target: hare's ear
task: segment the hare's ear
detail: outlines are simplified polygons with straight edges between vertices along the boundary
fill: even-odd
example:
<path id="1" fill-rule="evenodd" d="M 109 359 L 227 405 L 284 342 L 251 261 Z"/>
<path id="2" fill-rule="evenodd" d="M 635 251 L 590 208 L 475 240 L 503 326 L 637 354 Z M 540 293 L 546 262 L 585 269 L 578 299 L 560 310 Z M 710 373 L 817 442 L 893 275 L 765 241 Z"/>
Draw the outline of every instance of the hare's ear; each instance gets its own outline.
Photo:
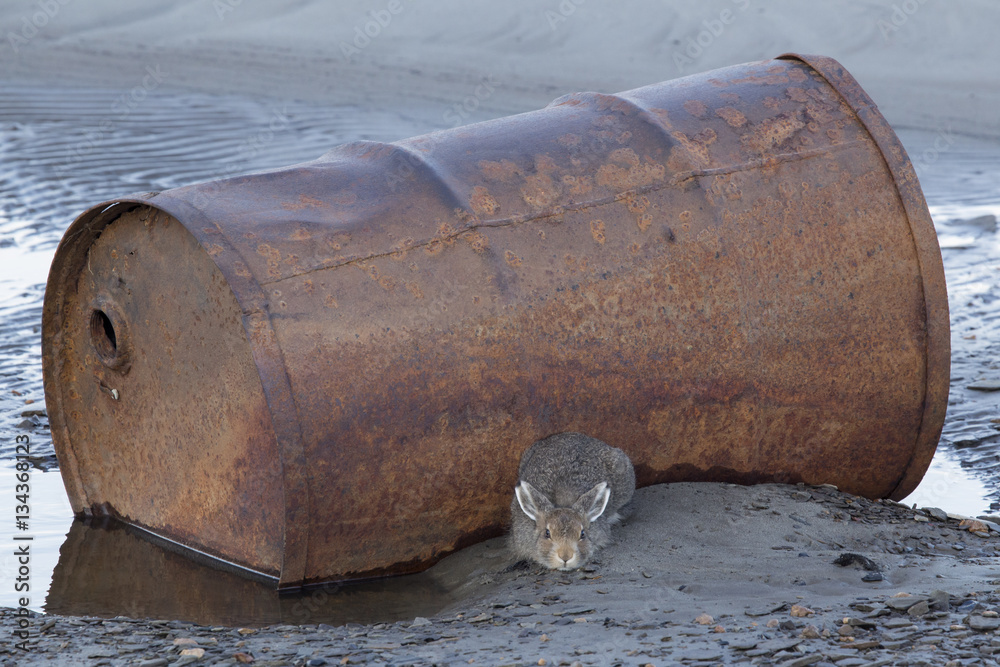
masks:
<path id="1" fill-rule="evenodd" d="M 541 493 L 526 481 L 521 481 L 515 488 L 515 494 L 520 507 L 531 520 L 537 521 L 540 516 L 553 508 L 551 502 Z"/>
<path id="2" fill-rule="evenodd" d="M 582 514 L 586 516 L 589 522 L 593 522 L 603 514 L 610 499 L 610 490 L 606 482 L 600 482 L 578 499 L 573 507 Z"/>

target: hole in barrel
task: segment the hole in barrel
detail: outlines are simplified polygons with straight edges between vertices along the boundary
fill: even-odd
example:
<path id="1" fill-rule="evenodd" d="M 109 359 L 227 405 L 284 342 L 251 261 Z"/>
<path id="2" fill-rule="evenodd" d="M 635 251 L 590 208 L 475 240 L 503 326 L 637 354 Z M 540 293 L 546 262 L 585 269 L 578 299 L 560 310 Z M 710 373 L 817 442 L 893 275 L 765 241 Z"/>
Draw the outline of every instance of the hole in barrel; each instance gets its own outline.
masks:
<path id="1" fill-rule="evenodd" d="M 118 341 L 114 326 L 111 320 L 103 310 L 95 310 L 92 315 L 91 320 L 91 337 L 95 348 L 102 357 L 106 360 L 112 360 L 118 355 Z"/>

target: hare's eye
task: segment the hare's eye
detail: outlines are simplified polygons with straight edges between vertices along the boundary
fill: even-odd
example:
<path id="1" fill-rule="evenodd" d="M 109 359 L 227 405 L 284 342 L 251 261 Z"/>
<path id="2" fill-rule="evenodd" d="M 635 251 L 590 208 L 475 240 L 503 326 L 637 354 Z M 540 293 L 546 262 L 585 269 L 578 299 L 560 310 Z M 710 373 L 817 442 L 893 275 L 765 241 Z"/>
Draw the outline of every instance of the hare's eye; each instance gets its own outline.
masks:
<path id="1" fill-rule="evenodd" d="M 584 530 L 581 530 L 580 536 L 580 540 L 584 540 L 586 538 L 586 534 Z"/>
<path id="2" fill-rule="evenodd" d="M 545 538 L 547 539 L 551 539 L 551 537 L 549 529 L 546 529 L 545 532 Z"/>

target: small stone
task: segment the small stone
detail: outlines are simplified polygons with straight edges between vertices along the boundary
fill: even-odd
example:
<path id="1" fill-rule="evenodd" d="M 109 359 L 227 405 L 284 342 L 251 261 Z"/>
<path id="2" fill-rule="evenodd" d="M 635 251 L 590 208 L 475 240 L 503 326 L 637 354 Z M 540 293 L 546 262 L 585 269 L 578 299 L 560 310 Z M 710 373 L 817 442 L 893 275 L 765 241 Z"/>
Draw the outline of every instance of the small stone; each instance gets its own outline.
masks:
<path id="1" fill-rule="evenodd" d="M 854 636 L 855 630 L 852 626 L 848 625 L 841 625 L 837 631 L 839 635 L 844 637 L 849 636 Z"/>
<path id="2" fill-rule="evenodd" d="M 493 615 L 483 613 L 466 620 L 470 623 L 481 623 L 493 620 Z"/>
<path id="3" fill-rule="evenodd" d="M 708 662 L 721 660 L 723 656 L 722 649 L 702 648 L 696 648 L 691 650 L 681 651 L 671 657 L 675 660 L 682 662 Z"/>
<path id="4" fill-rule="evenodd" d="M 189 648 L 181 650 L 180 655 L 183 656 L 189 656 L 193 657 L 197 659 L 201 659 L 205 654 L 205 649 L 199 647 L 197 648 Z"/>
<path id="5" fill-rule="evenodd" d="M 799 635 L 806 639 L 818 639 L 822 637 L 817 627 L 813 625 L 807 625 Z"/>
<path id="6" fill-rule="evenodd" d="M 710 615 L 703 613 L 694 619 L 694 623 L 695 622 L 701 625 L 710 625 L 714 623 L 714 618 Z"/>
<path id="7" fill-rule="evenodd" d="M 433 623 L 426 618 L 422 617 L 416 617 L 409 627 L 418 627 L 430 625 Z"/>
<path id="8" fill-rule="evenodd" d="M 939 508 L 935 507 L 926 507 L 921 510 L 926 512 L 930 517 L 938 521 L 942 521 L 943 522 L 948 520 L 947 513 L 943 510 Z"/>
<path id="9" fill-rule="evenodd" d="M 912 597 L 893 597 L 886 600 L 886 606 L 896 611 L 905 612 L 922 600 L 922 598 Z"/>
<path id="10" fill-rule="evenodd" d="M 880 572 L 869 572 L 862 576 L 861 581 L 870 583 L 873 582 L 878 582 L 883 581 L 884 577 Z"/>
<path id="11" fill-rule="evenodd" d="M 965 519 L 959 522 L 959 529 L 969 530 L 969 532 L 989 534 L 989 527 L 983 522 L 976 519 Z"/>
<path id="12" fill-rule="evenodd" d="M 919 522 L 928 522 L 931 520 L 927 517 L 922 515 L 914 515 L 913 520 Z"/>
<path id="13" fill-rule="evenodd" d="M 967 386 L 967 389 L 987 392 L 1000 391 L 1000 380 L 985 379 L 974 382 Z"/>
<path id="14" fill-rule="evenodd" d="M 238 652 L 233 655 L 233 657 L 238 663 L 245 664 L 249 664 L 253 663 L 255 659 L 252 655 L 242 652 Z"/>
<path id="15" fill-rule="evenodd" d="M 314 658 L 306 661 L 306 667 L 323 667 L 328 664 L 326 660 L 321 658 Z"/>
<path id="16" fill-rule="evenodd" d="M 162 658 L 152 659 L 143 661 L 138 663 L 138 667 L 166 667 L 169 663 L 168 659 Z"/>
<path id="17" fill-rule="evenodd" d="M 769 628 L 773 628 L 778 627 L 779 623 L 780 622 L 776 619 L 770 619 L 765 625 Z"/>
<path id="18" fill-rule="evenodd" d="M 237 631 L 239 635 L 246 636 L 251 635 L 257 632 L 255 629 L 247 628 L 239 628 Z"/>
<path id="19" fill-rule="evenodd" d="M 780 663 L 780 667 L 806 667 L 819 662 L 825 657 L 820 653 L 816 653 L 796 658 L 794 658 L 784 662 Z"/>
<path id="20" fill-rule="evenodd" d="M 922 616 L 930 612 L 930 607 L 927 601 L 925 600 L 917 603 L 912 606 L 907 610 L 907 614 L 914 618 Z"/>
<path id="21" fill-rule="evenodd" d="M 933 590 L 929 595 L 929 605 L 930 609 L 938 611 L 948 611 L 950 607 L 950 595 L 946 591 L 940 590 Z"/>
<path id="22" fill-rule="evenodd" d="M 981 615 L 988 618 L 995 618 L 1000 617 L 1000 613 L 992 610 L 982 611 Z"/>
<path id="23" fill-rule="evenodd" d="M 803 640 L 800 638 L 780 638 L 759 642 L 757 648 L 772 653 L 789 650 L 801 644 Z"/>
<path id="24" fill-rule="evenodd" d="M 174 646 L 194 646 L 198 644 L 198 641 L 192 638 L 184 637 L 180 638 L 176 638 L 172 641 Z"/>
<path id="25" fill-rule="evenodd" d="M 728 646 L 733 649 L 743 651 L 750 650 L 756 648 L 758 644 L 758 640 L 751 637 L 740 637 L 736 639 L 730 640 Z"/>
<path id="26" fill-rule="evenodd" d="M 796 604 L 791 607 L 790 612 L 791 616 L 796 617 L 807 617 L 815 613 L 812 609 L 798 604 Z"/>
<path id="27" fill-rule="evenodd" d="M 744 612 L 747 616 L 754 617 L 763 616 L 782 611 L 788 607 L 787 603 L 780 603 L 778 604 L 771 604 L 759 608 L 747 610 Z"/>
<path id="28" fill-rule="evenodd" d="M 973 615 L 968 618 L 967 624 L 970 628 L 978 632 L 986 632 L 1000 629 L 1000 618 L 994 617 L 988 617 L 980 615 Z"/>

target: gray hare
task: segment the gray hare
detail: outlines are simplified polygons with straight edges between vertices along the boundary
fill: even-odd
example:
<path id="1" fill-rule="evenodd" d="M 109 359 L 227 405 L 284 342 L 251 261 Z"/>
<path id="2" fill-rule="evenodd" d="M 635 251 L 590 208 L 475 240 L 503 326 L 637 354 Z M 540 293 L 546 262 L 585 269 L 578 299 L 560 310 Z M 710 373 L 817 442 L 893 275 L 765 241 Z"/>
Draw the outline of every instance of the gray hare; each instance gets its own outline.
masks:
<path id="1" fill-rule="evenodd" d="M 568 432 L 551 436 L 534 443 L 522 456 L 519 468 L 519 479 L 511 505 L 512 523 L 510 538 L 511 549 L 518 558 L 534 561 L 546 567 L 567 571 L 584 565 L 596 551 L 610 542 L 610 526 L 622 519 L 618 512 L 631 499 L 635 489 L 635 476 L 632 463 L 623 451 L 594 438 L 578 433 Z"/>

